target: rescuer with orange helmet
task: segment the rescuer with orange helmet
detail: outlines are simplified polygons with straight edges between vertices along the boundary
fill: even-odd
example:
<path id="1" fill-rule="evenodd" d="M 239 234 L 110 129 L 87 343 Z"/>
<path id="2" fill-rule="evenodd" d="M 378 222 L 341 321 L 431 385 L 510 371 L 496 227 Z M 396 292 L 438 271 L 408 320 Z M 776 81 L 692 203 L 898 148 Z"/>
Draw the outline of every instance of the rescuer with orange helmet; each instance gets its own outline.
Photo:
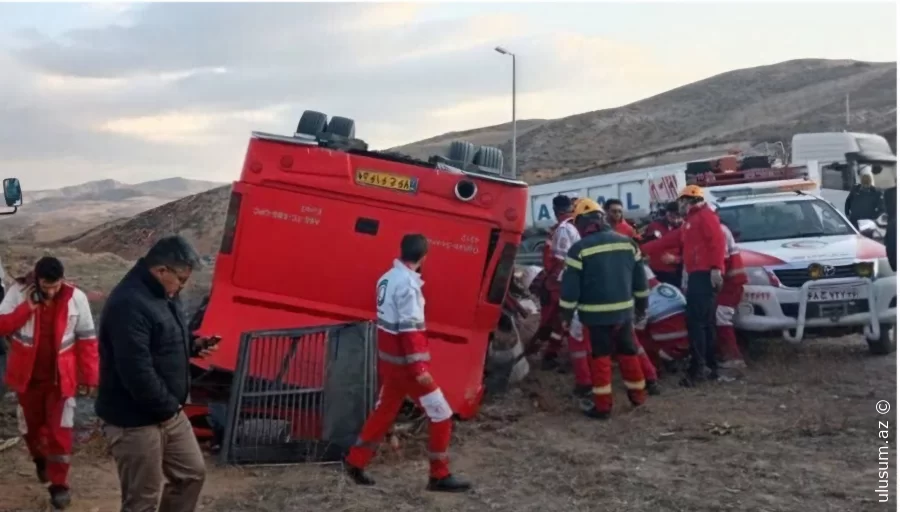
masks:
<path id="1" fill-rule="evenodd" d="M 602 207 L 591 199 L 580 199 L 574 208 L 575 224 L 584 237 L 573 245 L 567 255 L 560 297 L 560 309 L 564 325 L 568 329 L 577 310 L 579 319 L 590 340 L 593 407 L 584 413 L 593 419 L 608 419 L 612 406 L 612 354 L 616 353 L 630 401 L 637 407 L 646 400 L 645 380 L 638 357 L 633 327 L 633 320 L 643 318 L 647 309 L 648 285 L 639 249 L 634 241 L 614 232 L 604 220 Z"/>
<path id="2" fill-rule="evenodd" d="M 692 387 L 704 377 L 704 366 L 710 370 L 709 379 L 718 379 L 718 369 L 715 350 L 715 313 L 716 295 L 722 289 L 725 266 L 726 240 L 718 217 L 706 202 L 702 187 L 688 184 L 681 192 L 678 200 L 685 219 L 681 231 L 682 264 L 687 275 L 686 304 L 687 323 L 691 350 L 690 364 L 687 373 L 680 383 L 684 387 Z"/>
<path id="3" fill-rule="evenodd" d="M 591 395 L 592 386 L 589 359 L 591 353 L 589 336 L 578 319 L 578 315 L 576 311 L 566 334 L 571 362 L 576 381 L 575 394 L 579 396 Z M 656 395 L 660 393 L 656 368 L 639 340 L 636 337 L 635 342 L 642 371 L 645 377 L 646 391 L 651 395 Z M 585 232 L 578 231 L 580 236 L 585 236 L 596 231 L 600 227 L 596 224 L 589 223 L 584 225 Z M 590 205 L 579 207 L 580 202 L 586 200 L 593 203 L 592 199 L 580 198 L 573 203 L 575 210 L 590 209 Z"/>
<path id="4" fill-rule="evenodd" d="M 551 370 L 559 367 L 558 355 L 562 346 L 564 331 L 560 323 L 559 308 L 560 275 L 565 266 L 565 258 L 570 247 L 580 238 L 577 229 L 573 226 L 572 200 L 563 194 L 553 198 L 553 209 L 558 222 L 551 230 L 543 251 L 543 259 L 544 271 L 541 277 L 541 322 L 532 344 L 533 348 L 544 342 L 548 343 L 543 357 L 542 366 L 543 370 Z"/>
<path id="5" fill-rule="evenodd" d="M 379 279 L 376 287 L 377 317 L 378 373 L 381 385 L 378 401 L 374 410 L 365 422 L 356 445 L 351 448 L 345 462 L 345 471 L 359 485 L 375 485 L 374 481 L 364 470 L 374 455 L 378 444 L 382 440 L 393 423 L 406 397 L 411 397 L 419 403 L 429 419 L 429 443 L 430 475 L 427 491 L 459 492 L 468 490 L 472 485 L 450 474 L 448 462 L 448 452 L 451 436 L 453 411 L 429 371 L 430 354 L 425 331 L 424 298 L 422 292 L 421 266 L 427 253 L 427 239 L 421 234 L 407 234 L 401 240 L 401 257 L 394 261 L 392 269 Z"/>

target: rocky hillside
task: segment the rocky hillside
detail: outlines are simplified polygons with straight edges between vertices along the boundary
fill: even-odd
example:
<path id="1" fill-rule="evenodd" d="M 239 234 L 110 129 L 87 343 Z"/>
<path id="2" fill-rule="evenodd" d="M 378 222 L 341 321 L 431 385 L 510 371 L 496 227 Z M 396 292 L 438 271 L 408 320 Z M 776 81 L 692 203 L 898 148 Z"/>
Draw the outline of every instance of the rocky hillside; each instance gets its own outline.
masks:
<path id="1" fill-rule="evenodd" d="M 46 242 L 70 236 L 111 220 L 130 217 L 177 199 L 203 192 L 224 185 L 219 183 L 181 178 L 170 178 L 134 184 L 128 184 L 109 179 L 89 182 L 78 185 L 49 190 L 24 191 L 24 205 L 16 215 L 4 218 L 0 239 L 18 242 Z"/>
<path id="2" fill-rule="evenodd" d="M 110 221 L 80 234 L 59 239 L 56 243 L 76 248 L 84 252 L 110 252 L 130 260 L 142 256 L 151 245 L 159 238 L 166 235 L 176 233 L 184 236 L 193 243 L 199 252 L 204 255 L 213 255 L 217 252 L 221 239 L 224 220 L 231 190 L 231 186 L 223 186 L 202 193 L 193 195 L 162 205 L 129 218 Z"/>
<path id="3" fill-rule="evenodd" d="M 789 141 L 793 133 L 844 129 L 844 97 L 851 94 L 851 129 L 860 131 L 896 134 L 896 63 L 879 64 L 848 61 L 801 60 L 721 74 L 629 105 L 552 120 L 524 120 L 518 127 L 519 168 L 526 180 L 533 183 L 551 179 L 601 173 L 670 161 L 680 161 L 720 154 L 725 147 L 760 147 L 763 141 Z M 226 186 L 172 202 L 133 217 L 104 224 L 82 234 L 62 240 L 86 252 L 111 252 L 126 258 L 137 258 L 157 238 L 172 231 L 184 234 L 205 254 L 214 254 L 219 246 L 230 187 Z M 393 149 L 423 158 L 444 151 L 451 140 L 464 139 L 480 145 L 498 145 L 508 150 L 509 124 L 441 135 Z"/>
<path id="4" fill-rule="evenodd" d="M 718 152 L 725 146 L 781 141 L 789 143 L 791 135 L 798 132 L 840 130 L 845 129 L 845 95 L 849 93 L 851 102 L 851 130 L 881 133 L 896 128 L 897 86 L 897 63 L 871 63 L 843 60 L 806 59 L 728 72 L 678 88 L 625 106 L 580 114 L 556 120 L 524 122 L 517 141 L 518 167 L 521 175 L 531 183 L 562 177 L 570 173 L 589 174 L 629 167 L 625 164 L 609 168 L 611 164 L 640 157 L 653 157 L 678 151 Z M 500 125 L 433 138 L 395 148 L 416 155 L 440 151 L 435 142 L 439 140 L 443 149 L 454 138 L 465 139 L 477 144 L 499 145 L 508 156 L 510 148 L 508 125 Z M 639 165 L 653 165 L 645 159 Z M 508 139 L 498 144 L 505 134 Z"/>

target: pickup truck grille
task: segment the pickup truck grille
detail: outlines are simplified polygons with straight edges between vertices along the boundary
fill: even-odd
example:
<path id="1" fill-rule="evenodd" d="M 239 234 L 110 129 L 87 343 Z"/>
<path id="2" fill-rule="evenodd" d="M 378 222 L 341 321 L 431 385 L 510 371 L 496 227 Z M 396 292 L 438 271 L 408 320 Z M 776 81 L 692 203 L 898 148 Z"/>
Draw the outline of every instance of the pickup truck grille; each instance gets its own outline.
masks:
<path id="1" fill-rule="evenodd" d="M 781 283 L 787 287 L 799 288 L 806 282 L 810 280 L 808 271 L 805 267 L 798 269 L 784 269 L 774 270 L 774 273 Z M 823 280 L 838 278 L 857 277 L 853 264 L 834 266 L 835 270 L 834 274 L 823 278 Z"/>

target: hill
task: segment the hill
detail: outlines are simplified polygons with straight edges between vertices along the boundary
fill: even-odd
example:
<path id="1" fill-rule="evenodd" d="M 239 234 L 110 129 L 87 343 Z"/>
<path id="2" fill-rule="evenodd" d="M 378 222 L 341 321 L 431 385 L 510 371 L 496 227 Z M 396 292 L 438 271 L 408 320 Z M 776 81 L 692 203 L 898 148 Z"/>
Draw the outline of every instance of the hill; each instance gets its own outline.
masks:
<path id="1" fill-rule="evenodd" d="M 849 61 L 800 60 L 721 74 L 629 105 L 552 120 L 524 120 L 518 127 L 519 164 L 525 180 L 534 183 L 556 178 L 594 174 L 658 163 L 699 158 L 721 153 L 723 148 L 755 146 L 762 142 L 782 140 L 789 144 L 792 133 L 843 129 L 845 94 L 851 94 L 851 126 L 854 130 L 896 134 L 896 63 L 879 64 Z M 202 253 L 214 254 L 219 244 L 230 188 L 226 186 L 172 202 L 128 219 L 107 223 L 65 241 L 86 252 L 108 251 L 126 258 L 138 257 L 161 234 L 179 231 L 195 242 Z M 508 151 L 509 123 L 441 135 L 392 149 L 423 158 L 444 151 L 451 140 L 464 139 L 477 144 L 498 145 Z"/>
<path id="2" fill-rule="evenodd" d="M 214 255 L 218 250 L 222 234 L 224 221 L 231 190 L 229 185 L 220 187 L 164 204 L 126 219 L 118 219 L 102 224 L 82 233 L 60 239 L 56 243 L 67 245 L 88 253 L 109 252 L 130 260 L 140 257 L 160 237 L 175 233 L 181 234 L 191 241 L 202 255 Z"/>
<path id="3" fill-rule="evenodd" d="M 4 218 L 4 229 L 0 240 L 14 240 L 20 242 L 43 242 L 57 239 L 82 232 L 99 224 L 119 218 L 127 218 L 174 200 L 206 191 L 224 185 L 220 183 L 180 178 L 169 178 L 134 184 L 129 184 L 110 179 L 93 181 L 78 185 L 49 190 L 24 191 L 24 205 L 16 216 Z"/>
<path id="4" fill-rule="evenodd" d="M 652 165 L 670 155 L 673 159 L 705 157 L 704 153 L 717 154 L 725 147 L 754 145 L 763 142 L 783 141 L 787 145 L 792 135 L 799 132 L 841 130 L 845 128 L 845 95 L 850 94 L 851 110 L 850 128 L 856 131 L 881 133 L 896 129 L 897 88 L 896 63 L 872 63 L 844 60 L 805 59 L 723 73 L 628 105 L 544 121 L 525 121 L 517 139 L 518 170 L 521 177 L 532 183 L 558 178 L 574 173 L 589 174 L 619 170 L 630 166 Z M 432 138 L 395 148 L 416 156 L 445 150 L 450 140 L 465 139 L 477 144 L 498 145 L 504 151 L 508 166 L 510 145 L 508 124 L 464 131 Z"/>

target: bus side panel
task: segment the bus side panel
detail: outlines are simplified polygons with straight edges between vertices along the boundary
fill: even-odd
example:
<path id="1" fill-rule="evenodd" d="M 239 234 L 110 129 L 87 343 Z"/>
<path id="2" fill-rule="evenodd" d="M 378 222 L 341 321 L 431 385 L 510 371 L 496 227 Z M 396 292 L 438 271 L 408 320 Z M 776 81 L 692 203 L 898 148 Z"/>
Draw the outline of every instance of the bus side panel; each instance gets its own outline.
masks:
<path id="1" fill-rule="evenodd" d="M 335 305 L 371 314 L 375 311 L 376 280 L 390 268 L 394 259 L 398 257 L 401 238 L 407 233 L 423 233 L 430 241 L 429 253 L 423 265 L 428 322 L 471 329 L 471 321 L 477 304 L 490 234 L 489 224 L 367 205 L 295 192 L 254 187 L 243 198 L 240 246 L 235 252 L 233 283 L 238 288 L 288 296 L 315 303 Z"/>

